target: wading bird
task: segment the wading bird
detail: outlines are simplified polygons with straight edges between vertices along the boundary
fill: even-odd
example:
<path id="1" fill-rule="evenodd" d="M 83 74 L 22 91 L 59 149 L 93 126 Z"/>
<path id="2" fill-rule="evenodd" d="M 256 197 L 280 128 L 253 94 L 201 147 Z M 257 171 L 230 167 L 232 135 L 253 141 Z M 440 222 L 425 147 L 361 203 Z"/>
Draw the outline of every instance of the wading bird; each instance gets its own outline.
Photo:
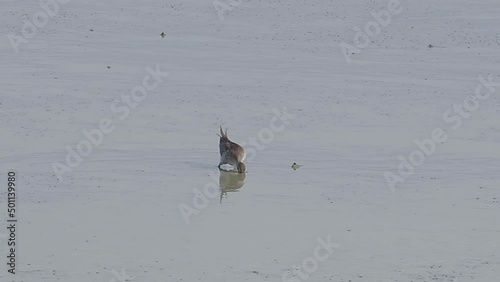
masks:
<path id="1" fill-rule="evenodd" d="M 241 146 L 234 142 L 230 141 L 227 135 L 227 128 L 225 132 L 224 132 L 221 126 L 220 129 L 220 134 L 216 134 L 220 137 L 219 145 L 220 153 L 220 162 L 218 166 L 220 170 L 232 171 L 236 171 L 239 173 L 246 173 L 246 168 L 243 162 L 245 158 L 245 154 L 244 150 Z M 227 165 L 230 165 L 229 169 Z"/>

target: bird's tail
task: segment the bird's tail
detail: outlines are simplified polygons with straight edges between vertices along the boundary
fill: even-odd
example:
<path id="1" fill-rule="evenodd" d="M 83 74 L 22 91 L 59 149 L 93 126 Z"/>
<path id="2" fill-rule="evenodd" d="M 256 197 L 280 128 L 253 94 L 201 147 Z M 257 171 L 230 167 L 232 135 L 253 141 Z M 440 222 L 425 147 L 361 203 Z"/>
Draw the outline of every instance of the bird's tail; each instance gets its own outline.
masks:
<path id="1" fill-rule="evenodd" d="M 220 134 L 216 134 L 223 139 L 225 139 L 229 140 L 229 138 L 227 136 L 227 128 L 225 132 L 223 130 L 221 125 L 220 127 Z"/>

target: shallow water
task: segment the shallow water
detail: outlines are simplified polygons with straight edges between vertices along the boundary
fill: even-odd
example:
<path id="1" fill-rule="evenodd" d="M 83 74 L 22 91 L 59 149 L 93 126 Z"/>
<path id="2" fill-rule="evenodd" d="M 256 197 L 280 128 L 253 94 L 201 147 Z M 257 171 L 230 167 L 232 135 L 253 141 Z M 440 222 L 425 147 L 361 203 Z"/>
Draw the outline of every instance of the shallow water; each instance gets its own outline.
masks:
<path id="1" fill-rule="evenodd" d="M 485 102 L 455 131 L 443 119 L 443 112 L 475 92 L 479 75 L 493 74 L 493 81 L 499 81 L 497 25 L 499 8 L 495 1 L 423 1 L 403 3 L 404 11 L 348 65 L 337 44 L 353 40 L 352 28 L 370 21 L 370 11 L 386 7 L 386 1 L 354 1 L 331 4 L 299 1 L 242 3 L 221 22 L 210 3 L 182 0 L 166 4 L 153 0 L 144 2 L 121 1 L 70 3 L 17 54 L 4 51 L 0 79 L 2 90 L 0 129 L 7 134 L 0 147 L 1 171 L 16 169 L 19 176 L 19 261 L 17 278 L 23 281 L 119 281 L 125 272 L 132 281 L 280 281 L 314 254 L 319 241 L 328 239 L 337 244 L 306 281 L 496 281 L 500 269 L 498 232 L 500 132 L 498 128 L 499 90 Z M 450 137 L 392 192 L 383 176 L 386 171 L 397 171 L 400 156 L 407 158 L 417 147 L 414 141 L 429 138 L 434 127 L 442 127 Z M 102 118 L 109 118 L 117 128 L 59 182 L 51 165 L 66 160 L 66 146 L 74 147 L 85 138 L 81 131 L 95 129 Z M 130 92 L 156 64 L 170 73 L 124 120 L 109 108 L 113 101 Z M 219 172 L 218 127 L 227 128 L 230 139 L 246 147 L 246 175 Z M 24 14 L 33 15 L 33 3 L 7 2 L 0 21 L 6 32 L 18 32 Z M 275 117 L 285 109 L 290 116 L 285 123 Z M 0 269 L 0 279 L 9 279 L 4 264 Z M 187 223 L 180 208 L 191 208 Z M 0 242 L 0 255 L 6 254 L 5 241 Z M 296 171 L 290 167 L 294 162 L 304 165 Z M 427 48 L 430 43 L 447 48 Z M 0 46 L 10 48 L 4 40 Z"/>

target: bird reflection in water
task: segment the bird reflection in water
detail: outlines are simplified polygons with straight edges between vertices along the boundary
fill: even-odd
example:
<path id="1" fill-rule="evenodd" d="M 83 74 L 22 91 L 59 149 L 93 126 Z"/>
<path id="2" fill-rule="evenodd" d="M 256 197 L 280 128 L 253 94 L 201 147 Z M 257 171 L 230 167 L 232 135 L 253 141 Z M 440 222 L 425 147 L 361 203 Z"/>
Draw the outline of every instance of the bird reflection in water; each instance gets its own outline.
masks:
<path id="1" fill-rule="evenodd" d="M 225 195 L 227 199 L 227 193 L 230 192 L 236 192 L 244 186 L 245 176 L 246 178 L 246 173 L 241 173 L 229 172 L 221 170 L 220 171 L 219 185 L 220 187 L 220 203 L 222 203 L 222 200 Z"/>

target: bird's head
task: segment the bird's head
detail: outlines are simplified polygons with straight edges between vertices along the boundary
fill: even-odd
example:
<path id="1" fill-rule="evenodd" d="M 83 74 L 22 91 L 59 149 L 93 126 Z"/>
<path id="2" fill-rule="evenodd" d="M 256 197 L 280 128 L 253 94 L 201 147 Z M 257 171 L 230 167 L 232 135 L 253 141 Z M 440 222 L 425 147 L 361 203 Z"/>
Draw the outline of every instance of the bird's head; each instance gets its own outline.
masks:
<path id="1" fill-rule="evenodd" d="M 239 162 L 237 166 L 237 169 L 239 173 L 245 173 L 246 171 L 246 167 L 244 163 L 243 162 Z"/>

